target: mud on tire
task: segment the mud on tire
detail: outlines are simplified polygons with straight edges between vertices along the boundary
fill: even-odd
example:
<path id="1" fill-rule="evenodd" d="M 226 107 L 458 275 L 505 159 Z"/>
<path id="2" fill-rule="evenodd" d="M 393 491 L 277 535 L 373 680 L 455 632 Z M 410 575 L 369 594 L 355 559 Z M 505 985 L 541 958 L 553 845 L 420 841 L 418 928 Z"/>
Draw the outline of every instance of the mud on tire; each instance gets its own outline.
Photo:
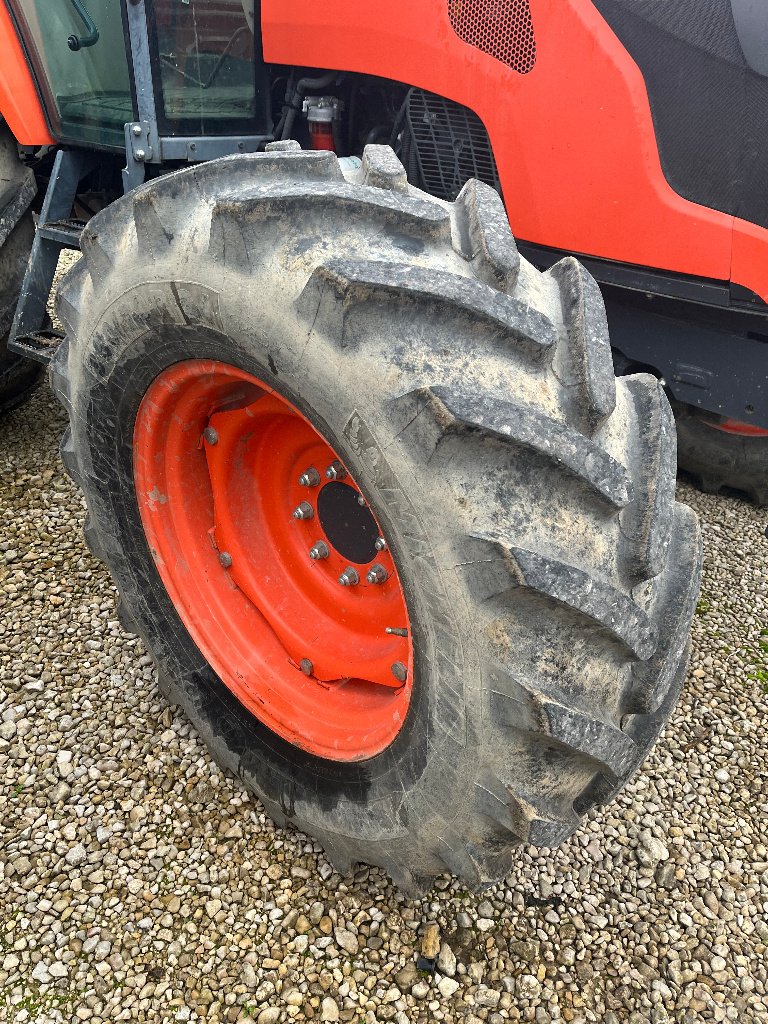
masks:
<path id="1" fill-rule="evenodd" d="M 411 189 L 391 150 L 368 146 L 359 181 L 347 181 L 330 153 L 277 152 L 219 160 L 157 179 L 95 216 L 82 236 L 84 258 L 61 285 L 57 311 L 68 332 L 51 369 L 55 389 L 71 415 L 63 461 L 89 501 L 89 546 L 108 565 L 122 596 L 124 616 L 148 643 L 167 697 L 183 705 L 218 761 L 244 780 L 278 822 L 290 821 L 319 840 L 341 871 L 361 860 L 381 866 L 409 893 L 449 870 L 479 888 L 508 872 L 516 844 L 556 845 L 572 833 L 587 809 L 614 793 L 636 769 L 672 707 L 686 669 L 686 642 L 699 583 L 700 549 L 696 516 L 674 500 L 676 430 L 660 384 L 648 376 L 614 377 L 602 300 L 593 279 L 571 258 L 541 275 L 518 255 L 499 196 L 475 180 L 449 205 Z M 386 750 L 364 762 L 343 764 L 310 756 L 275 736 L 237 702 L 197 651 L 159 580 L 140 525 L 132 475 L 131 438 L 138 405 L 153 379 L 168 365 L 189 357 L 228 361 L 254 374 L 296 404 L 342 455 L 384 526 L 405 592 L 415 648 L 414 693 L 402 731 Z"/>

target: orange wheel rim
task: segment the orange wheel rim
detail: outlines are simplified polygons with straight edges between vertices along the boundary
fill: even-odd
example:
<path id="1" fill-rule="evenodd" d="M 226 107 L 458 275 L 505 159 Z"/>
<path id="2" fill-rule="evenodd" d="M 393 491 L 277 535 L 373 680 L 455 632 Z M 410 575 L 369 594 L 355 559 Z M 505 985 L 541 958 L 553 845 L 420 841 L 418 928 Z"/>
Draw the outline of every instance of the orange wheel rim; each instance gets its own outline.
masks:
<path id="1" fill-rule="evenodd" d="M 283 738 L 318 757 L 355 762 L 376 755 L 393 741 L 403 724 L 411 696 L 413 659 L 408 616 L 399 576 L 385 538 L 359 487 L 327 440 L 293 404 L 252 375 L 219 361 L 191 360 L 168 367 L 151 384 L 138 410 L 133 439 L 134 477 L 141 520 L 157 570 L 178 613 L 196 645 L 224 683 L 250 712 Z"/>

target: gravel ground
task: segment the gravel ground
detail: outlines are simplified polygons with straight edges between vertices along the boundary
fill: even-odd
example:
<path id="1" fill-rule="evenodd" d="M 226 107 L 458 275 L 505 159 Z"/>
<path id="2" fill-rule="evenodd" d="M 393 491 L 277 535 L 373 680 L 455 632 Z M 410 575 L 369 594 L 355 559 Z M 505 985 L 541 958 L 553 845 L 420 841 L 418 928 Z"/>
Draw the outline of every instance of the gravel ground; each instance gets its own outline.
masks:
<path id="1" fill-rule="evenodd" d="M 406 901 L 379 870 L 365 868 L 343 881 L 304 834 L 276 830 L 253 798 L 215 767 L 182 713 L 163 704 L 143 644 L 119 629 L 110 578 L 81 542 L 83 502 L 60 468 L 56 448 L 65 421 L 46 388 L 0 423 L 0 1017 L 4 1021 L 360 1021 L 524 1021 L 676 1022 L 768 1020 L 768 807 L 764 772 L 766 747 L 768 516 L 732 498 L 704 496 L 683 485 L 680 494 L 702 517 L 706 554 L 704 588 L 694 624 L 693 662 L 680 707 L 642 773 L 604 813 L 594 816 L 558 851 L 524 850 L 510 878 L 480 897 L 443 878 L 424 901 Z M 428 922 L 438 923 L 441 945 L 436 975 L 418 973 L 414 963 Z"/>

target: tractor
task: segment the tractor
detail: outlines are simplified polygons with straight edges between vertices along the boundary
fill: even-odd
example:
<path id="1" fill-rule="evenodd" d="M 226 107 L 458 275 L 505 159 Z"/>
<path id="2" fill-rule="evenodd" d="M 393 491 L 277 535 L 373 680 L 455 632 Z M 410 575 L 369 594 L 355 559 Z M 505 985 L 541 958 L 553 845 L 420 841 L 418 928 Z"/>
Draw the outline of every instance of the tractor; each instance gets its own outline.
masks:
<path id="1" fill-rule="evenodd" d="M 152 653 L 162 694 L 185 711 L 219 763 L 243 780 L 278 824 L 290 823 L 314 837 L 344 874 L 360 861 L 382 867 L 407 894 L 423 891 L 439 873 L 453 873 L 477 890 L 507 874 L 519 844 L 557 846 L 636 772 L 673 709 L 685 677 L 702 559 L 697 517 L 676 499 L 676 411 L 682 461 L 707 487 L 735 486 L 764 502 L 768 461 L 768 201 L 761 177 L 768 137 L 755 112 L 768 98 L 768 15 L 748 0 L 392 0 L 385 5 L 340 0 L 5 0 L 0 6 L 0 292 L 4 317 L 0 401 L 5 410 L 22 401 L 45 371 L 69 418 L 60 456 L 88 503 L 85 538 L 118 587 L 120 620 Z M 53 287 L 63 249 L 82 254 Z"/>

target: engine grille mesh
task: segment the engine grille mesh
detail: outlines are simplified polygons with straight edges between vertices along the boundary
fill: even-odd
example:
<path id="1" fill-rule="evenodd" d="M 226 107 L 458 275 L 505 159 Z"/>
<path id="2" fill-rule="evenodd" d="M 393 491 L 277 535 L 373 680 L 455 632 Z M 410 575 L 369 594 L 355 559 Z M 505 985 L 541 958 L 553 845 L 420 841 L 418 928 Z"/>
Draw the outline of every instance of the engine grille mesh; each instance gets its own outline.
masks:
<path id="1" fill-rule="evenodd" d="M 410 181 L 434 196 L 450 201 L 454 200 L 467 180 L 474 177 L 486 183 L 500 192 L 499 176 L 487 131 L 479 117 L 467 108 L 437 95 L 412 88 L 407 95 L 404 107 L 405 116 L 402 157 Z"/>
<path id="2" fill-rule="evenodd" d="M 451 23 L 458 36 L 464 41 L 499 60 L 521 74 L 528 74 L 536 63 L 536 43 L 529 0 L 448 0 L 448 11 Z"/>

